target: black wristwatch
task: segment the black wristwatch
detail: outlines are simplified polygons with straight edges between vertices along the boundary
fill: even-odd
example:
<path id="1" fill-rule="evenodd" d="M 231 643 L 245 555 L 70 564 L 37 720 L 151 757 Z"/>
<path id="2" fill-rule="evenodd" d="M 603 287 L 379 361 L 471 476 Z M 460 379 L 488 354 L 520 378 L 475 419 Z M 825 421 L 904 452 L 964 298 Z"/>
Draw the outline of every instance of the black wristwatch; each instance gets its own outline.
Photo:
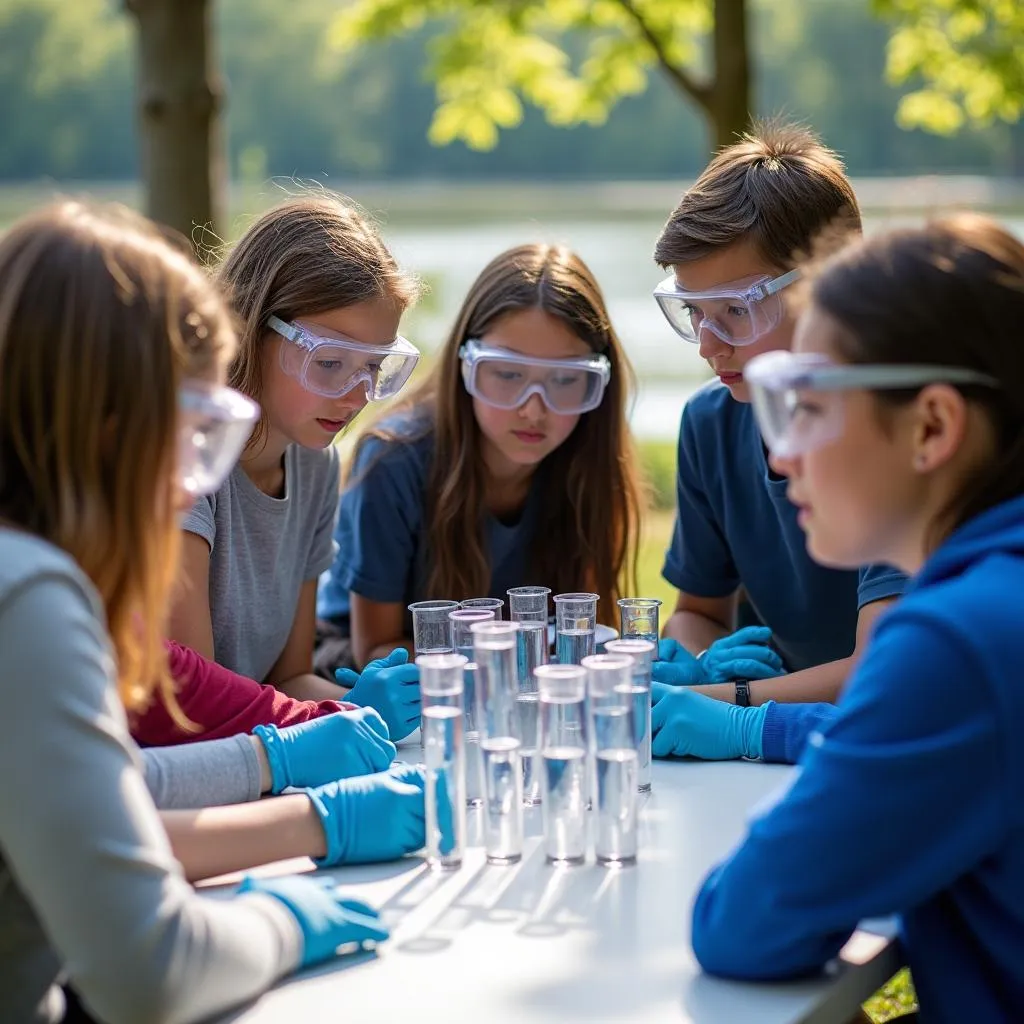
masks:
<path id="1" fill-rule="evenodd" d="M 751 707 L 749 680 L 738 680 L 734 682 L 735 690 L 735 705 L 742 707 Z"/>

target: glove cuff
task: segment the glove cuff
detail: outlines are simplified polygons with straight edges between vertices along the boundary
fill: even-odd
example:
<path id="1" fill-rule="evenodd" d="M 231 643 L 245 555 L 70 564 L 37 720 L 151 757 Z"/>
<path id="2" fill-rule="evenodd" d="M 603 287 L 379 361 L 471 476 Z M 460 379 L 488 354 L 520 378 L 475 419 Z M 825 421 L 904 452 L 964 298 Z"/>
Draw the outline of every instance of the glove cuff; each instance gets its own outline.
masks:
<path id="1" fill-rule="evenodd" d="M 324 858 L 312 858 L 317 867 L 330 867 L 341 863 L 346 856 L 347 846 L 344 840 L 345 820 L 337 798 L 340 794 L 336 788 L 336 784 L 331 784 L 335 791 L 335 799 L 328 802 L 319 788 L 305 791 L 319 817 L 324 831 L 326 851 Z"/>
<path id="2" fill-rule="evenodd" d="M 742 740 L 745 757 L 759 759 L 763 757 L 763 734 L 765 720 L 769 707 L 773 706 L 774 701 L 767 701 L 759 706 L 736 709 L 743 713 L 742 728 Z"/>
<path id="3" fill-rule="evenodd" d="M 278 795 L 291 784 L 287 756 L 285 748 L 286 744 L 278 728 L 272 725 L 257 725 L 252 731 L 262 743 L 266 754 L 271 776 L 271 794 Z"/>

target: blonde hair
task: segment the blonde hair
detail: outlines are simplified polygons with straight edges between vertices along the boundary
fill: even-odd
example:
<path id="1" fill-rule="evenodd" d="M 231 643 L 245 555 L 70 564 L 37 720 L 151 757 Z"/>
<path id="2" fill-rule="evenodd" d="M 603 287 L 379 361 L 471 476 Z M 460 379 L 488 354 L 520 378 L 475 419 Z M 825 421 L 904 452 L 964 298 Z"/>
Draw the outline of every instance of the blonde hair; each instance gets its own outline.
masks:
<path id="1" fill-rule="evenodd" d="M 227 313 L 204 272 L 162 238 L 152 224 L 120 207 L 91 208 L 77 201 L 62 201 L 20 220 L 0 240 L 0 518 L 66 550 L 94 584 L 102 600 L 117 661 L 119 693 L 127 708 L 142 708 L 157 687 L 176 711 L 163 645 L 165 612 L 176 572 L 179 531 L 173 501 L 178 384 L 185 377 L 209 377 L 233 355 L 234 337 Z"/>
<path id="2" fill-rule="evenodd" d="M 267 322 L 271 314 L 288 321 L 378 298 L 389 299 L 402 312 L 421 294 L 419 280 L 401 271 L 373 223 L 346 199 L 328 192 L 319 192 L 289 198 L 257 218 L 229 252 L 215 273 L 218 284 L 235 311 L 239 335 L 239 351 L 229 370 L 229 384 L 259 402 L 262 391 L 262 347 L 268 331 Z M 251 449 L 265 439 L 267 425 L 261 419 L 248 443 Z"/>

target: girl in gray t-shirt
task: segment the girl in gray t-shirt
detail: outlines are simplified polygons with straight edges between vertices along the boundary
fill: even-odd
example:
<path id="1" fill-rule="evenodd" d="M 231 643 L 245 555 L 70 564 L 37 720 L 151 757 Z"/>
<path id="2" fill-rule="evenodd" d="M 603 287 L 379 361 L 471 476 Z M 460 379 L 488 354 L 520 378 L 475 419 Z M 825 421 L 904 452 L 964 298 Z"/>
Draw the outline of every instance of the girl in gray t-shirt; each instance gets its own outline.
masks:
<path id="1" fill-rule="evenodd" d="M 240 349 L 230 369 L 229 383 L 261 403 L 262 415 L 239 463 L 218 490 L 197 502 L 184 521 L 183 580 L 171 618 L 171 637 L 236 672 L 273 685 L 295 698 L 336 699 L 339 687 L 312 674 L 317 578 L 333 563 L 333 533 L 339 489 L 339 468 L 334 439 L 368 403 L 397 394 L 414 367 L 419 353 L 397 333 L 400 317 L 417 293 L 416 282 L 402 273 L 374 228 L 360 213 L 331 195 L 291 198 L 255 220 L 219 269 L 216 278 L 233 303 L 241 329 Z M 403 665 L 390 671 L 398 687 L 415 678 L 416 668 Z"/>

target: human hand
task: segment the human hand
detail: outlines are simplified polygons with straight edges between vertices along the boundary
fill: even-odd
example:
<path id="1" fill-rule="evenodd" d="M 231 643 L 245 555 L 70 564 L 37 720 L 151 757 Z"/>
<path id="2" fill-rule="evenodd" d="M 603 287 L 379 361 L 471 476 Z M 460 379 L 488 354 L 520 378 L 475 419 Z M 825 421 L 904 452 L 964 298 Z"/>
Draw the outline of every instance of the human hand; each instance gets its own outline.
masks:
<path id="1" fill-rule="evenodd" d="M 380 922 L 378 911 L 362 901 L 346 899 L 340 895 L 331 879 L 295 875 L 264 879 L 246 876 L 242 881 L 237 893 L 261 893 L 272 897 L 283 903 L 295 918 L 302 934 L 303 948 L 301 963 L 303 967 L 322 962 L 335 956 L 339 946 L 369 941 L 380 942 L 388 938 L 391 932 Z"/>
<path id="2" fill-rule="evenodd" d="M 423 769 L 403 764 L 385 772 L 337 781 L 306 790 L 319 816 L 325 833 L 327 855 L 317 862 L 320 866 L 393 860 L 423 847 L 425 843 L 425 777 Z"/>
<path id="3" fill-rule="evenodd" d="M 351 687 L 348 698 L 351 702 L 364 707 L 372 707 L 380 713 L 388 727 L 390 737 L 395 741 L 403 739 L 415 730 L 420 722 L 421 708 L 418 667 L 408 663 L 409 653 L 403 648 L 395 648 L 386 658 L 372 660 L 359 675 L 350 669 L 340 668 L 335 672 L 336 681 L 341 685 Z"/>
<path id="4" fill-rule="evenodd" d="M 732 759 L 743 757 L 761 758 L 762 754 L 762 736 L 764 720 L 770 701 L 758 707 L 740 707 L 703 695 L 681 686 L 660 693 L 652 708 L 652 752 L 655 757 L 692 756 L 709 760 Z"/>
<path id="5" fill-rule="evenodd" d="M 672 685 L 703 685 L 743 679 L 763 679 L 785 674 L 781 657 L 768 645 L 771 635 L 769 628 L 746 627 L 716 641 L 697 658 L 674 639 L 666 638 L 659 642 L 659 660 L 652 665 L 652 679 Z"/>
<path id="6" fill-rule="evenodd" d="M 289 787 L 310 787 L 343 778 L 385 771 L 397 754 L 396 748 L 388 738 L 388 729 L 382 717 L 373 708 L 358 708 L 352 711 L 339 712 L 281 729 L 273 725 L 259 725 L 252 731 L 263 743 L 271 773 L 271 791 L 276 794 Z"/>

